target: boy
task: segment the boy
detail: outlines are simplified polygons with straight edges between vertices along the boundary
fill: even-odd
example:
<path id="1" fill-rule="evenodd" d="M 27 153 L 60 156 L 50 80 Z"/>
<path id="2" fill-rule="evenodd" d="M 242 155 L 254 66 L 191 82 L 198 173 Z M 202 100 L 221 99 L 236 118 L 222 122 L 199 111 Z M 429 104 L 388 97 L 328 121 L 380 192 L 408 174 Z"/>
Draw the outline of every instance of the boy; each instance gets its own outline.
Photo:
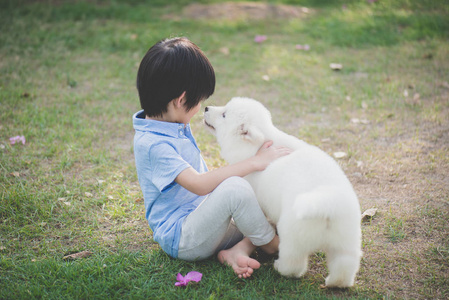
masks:
<path id="1" fill-rule="evenodd" d="M 160 41 L 150 48 L 142 60 L 137 75 L 137 86 L 142 110 L 133 115 L 133 124 L 135 129 L 134 148 L 137 172 L 145 203 L 146 217 L 153 232 L 153 238 L 168 255 L 185 260 L 205 259 L 216 253 L 221 263 L 230 265 L 240 278 L 247 278 L 260 266 L 259 262 L 249 256 L 258 246 L 271 255 L 278 251 L 279 238 L 265 217 L 258 204 L 251 186 L 242 177 L 252 172 L 264 170 L 273 160 L 289 153 L 289 149 L 272 147 L 270 142 L 265 143 L 254 157 L 236 164 L 223 167 L 212 171 L 208 170 L 190 130 L 189 121 L 201 109 L 201 102 L 213 94 L 215 86 L 215 72 L 208 59 L 198 47 L 186 38 L 174 38 Z"/>

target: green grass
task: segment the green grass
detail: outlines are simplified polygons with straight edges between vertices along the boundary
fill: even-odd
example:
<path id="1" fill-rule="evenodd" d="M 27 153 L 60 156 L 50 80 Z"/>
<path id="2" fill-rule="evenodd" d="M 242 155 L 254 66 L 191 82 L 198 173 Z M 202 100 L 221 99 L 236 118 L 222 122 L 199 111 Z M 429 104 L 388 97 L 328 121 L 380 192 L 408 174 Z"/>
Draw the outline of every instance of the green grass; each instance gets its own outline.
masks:
<path id="1" fill-rule="evenodd" d="M 310 7 L 311 11 L 305 18 L 277 20 L 193 20 L 182 17 L 182 8 L 193 1 L 118 1 L 8 1 L 0 2 L 0 224 L 0 299 L 113 298 L 117 299 L 172 298 L 250 299 L 285 298 L 448 298 L 449 246 L 447 223 L 449 151 L 448 146 L 449 82 L 449 6 L 441 1 L 360 1 L 300 0 L 266 1 L 273 4 L 293 4 Z M 214 259 L 193 263 L 170 259 L 153 241 L 144 216 L 143 203 L 134 165 L 131 116 L 139 109 L 135 81 L 138 64 L 149 47 L 161 38 L 180 35 L 188 37 L 204 50 L 214 66 L 217 74 L 217 92 L 205 103 L 221 105 L 234 96 L 249 96 L 261 101 L 271 110 L 274 123 L 281 129 L 329 152 L 344 151 L 349 156 L 339 161 L 359 195 L 362 209 L 377 207 L 380 211 L 363 229 L 363 250 L 365 254 L 355 287 L 347 290 L 323 290 L 319 288 L 327 275 L 325 257 L 320 253 L 311 256 L 309 272 L 301 279 L 284 278 L 274 271 L 271 259 L 267 259 L 250 280 L 240 280 Z M 191 124 L 208 166 L 215 168 L 224 164 L 214 139 L 201 125 L 198 115 Z M 175 288 L 176 274 L 198 270 L 205 275 L 200 283 L 183 288 Z M 64 262 L 63 256 L 88 249 L 93 255 L 84 259 Z M 27 144 L 9 145 L 8 137 L 24 134 Z M 267 41 L 258 45 L 252 41 L 257 33 L 268 35 Z M 335 62 L 343 64 L 341 72 L 330 71 L 329 64 Z M 295 44 L 310 44 L 310 51 L 295 50 Z M 367 119 L 367 124 L 352 122 L 352 118 Z M 222 3 L 216 0 L 199 3 Z M 261 79 L 268 74 L 270 81 Z"/>

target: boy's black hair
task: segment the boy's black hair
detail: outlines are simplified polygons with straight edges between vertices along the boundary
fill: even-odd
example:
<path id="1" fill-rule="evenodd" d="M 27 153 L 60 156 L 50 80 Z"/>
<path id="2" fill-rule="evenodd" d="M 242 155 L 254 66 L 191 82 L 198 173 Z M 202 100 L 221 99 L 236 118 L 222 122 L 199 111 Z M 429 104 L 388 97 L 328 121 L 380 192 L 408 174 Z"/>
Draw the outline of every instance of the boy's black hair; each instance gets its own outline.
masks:
<path id="1" fill-rule="evenodd" d="M 187 111 L 198 105 L 199 102 L 205 100 L 214 93 L 215 85 L 215 75 L 213 67 L 203 52 L 196 45 L 186 38 L 181 37 L 179 38 L 166 39 L 160 41 L 150 48 L 143 58 L 140 65 L 137 76 L 137 85 L 141 106 L 147 116 L 152 117 L 160 116 L 167 111 L 168 103 L 172 100 L 181 96 L 184 91 L 186 92 L 186 100 L 185 107 Z"/>

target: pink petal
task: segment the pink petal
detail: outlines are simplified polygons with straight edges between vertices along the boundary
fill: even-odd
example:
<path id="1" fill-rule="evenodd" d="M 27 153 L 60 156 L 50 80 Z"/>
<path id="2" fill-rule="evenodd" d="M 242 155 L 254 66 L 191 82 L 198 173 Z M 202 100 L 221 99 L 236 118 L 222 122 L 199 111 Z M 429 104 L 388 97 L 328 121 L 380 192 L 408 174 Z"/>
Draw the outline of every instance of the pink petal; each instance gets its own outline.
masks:
<path id="1" fill-rule="evenodd" d="M 26 141 L 24 136 L 17 136 L 9 138 L 11 146 L 12 145 L 13 145 L 18 142 L 22 142 L 22 144 L 25 144 Z"/>
<path id="2" fill-rule="evenodd" d="M 188 273 L 187 272 L 185 279 L 188 281 L 192 281 L 199 282 L 202 278 L 202 273 L 196 272 L 197 271 L 192 271 Z"/>
<path id="3" fill-rule="evenodd" d="M 265 35 L 256 35 L 254 39 L 255 42 L 258 43 L 265 42 L 263 41 L 267 40 L 267 36 Z"/>
<path id="4" fill-rule="evenodd" d="M 297 47 L 295 48 L 299 50 L 303 50 L 307 51 L 310 50 L 310 46 L 308 44 L 302 45 L 298 44 L 294 47 Z"/>
<path id="5" fill-rule="evenodd" d="M 179 273 L 177 274 L 177 278 L 178 282 L 175 283 L 175 286 L 185 286 L 191 281 L 199 282 L 201 280 L 202 276 L 202 274 L 198 272 L 194 271 L 190 271 L 192 272 L 187 273 L 185 277 L 181 274 Z"/>
<path id="6" fill-rule="evenodd" d="M 176 279 L 179 281 L 183 281 L 184 279 L 184 275 L 183 277 L 181 273 L 178 273 Z"/>
<path id="7" fill-rule="evenodd" d="M 188 282 L 185 280 L 184 275 L 183 277 L 181 273 L 178 273 L 176 278 L 178 282 L 175 283 L 175 286 L 186 286 Z"/>
<path id="8" fill-rule="evenodd" d="M 175 286 L 185 286 L 188 284 L 185 282 L 177 282 L 176 281 Z"/>

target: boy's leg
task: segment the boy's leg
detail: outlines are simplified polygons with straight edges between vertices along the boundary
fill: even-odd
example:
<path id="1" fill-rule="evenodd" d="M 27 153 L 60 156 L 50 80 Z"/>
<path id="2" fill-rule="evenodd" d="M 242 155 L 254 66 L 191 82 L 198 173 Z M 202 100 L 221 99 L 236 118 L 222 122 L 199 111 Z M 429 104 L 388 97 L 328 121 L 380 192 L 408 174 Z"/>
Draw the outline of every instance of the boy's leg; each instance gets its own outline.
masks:
<path id="1" fill-rule="evenodd" d="M 180 259 L 191 260 L 207 258 L 220 250 L 219 245 L 228 242 L 223 240 L 229 231 L 231 220 L 233 218 L 237 227 L 251 242 L 252 247 L 242 247 L 245 251 L 254 250 L 255 246 L 260 246 L 268 244 L 275 238 L 275 233 L 259 206 L 251 187 L 244 179 L 237 177 L 233 177 L 226 180 L 216 188 L 200 206 L 184 220 L 178 256 Z M 233 246 L 232 243 L 228 246 Z"/>

